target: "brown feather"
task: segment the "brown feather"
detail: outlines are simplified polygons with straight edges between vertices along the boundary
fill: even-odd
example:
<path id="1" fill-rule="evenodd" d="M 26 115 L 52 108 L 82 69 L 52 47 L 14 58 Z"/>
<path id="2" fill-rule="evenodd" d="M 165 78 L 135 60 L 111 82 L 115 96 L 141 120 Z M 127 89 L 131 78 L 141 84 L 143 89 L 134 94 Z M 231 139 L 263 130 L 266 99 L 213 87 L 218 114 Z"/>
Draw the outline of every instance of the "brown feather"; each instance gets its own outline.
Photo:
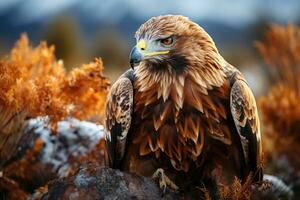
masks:
<path id="1" fill-rule="evenodd" d="M 241 141 L 238 134 L 239 130 L 249 124 L 253 132 L 259 129 L 255 100 L 246 93 L 244 108 L 235 107 L 234 117 L 230 111 L 231 77 L 237 70 L 226 62 L 219 53 L 212 39 L 201 27 L 182 16 L 167 15 L 152 18 L 141 26 L 136 33 L 136 39 L 152 40 L 167 37 L 171 35 L 177 39 L 169 54 L 146 58 L 139 63 L 134 70 L 135 79 L 133 83 L 134 93 L 134 103 L 133 122 L 131 126 L 131 132 L 127 147 L 128 152 L 123 161 L 123 169 L 135 172 L 139 174 L 147 174 L 156 167 L 163 167 L 176 177 L 179 172 L 189 173 L 191 179 L 199 183 L 202 178 L 210 178 L 211 171 L 219 164 L 232 173 L 232 177 L 237 176 L 242 177 Z M 149 167 L 144 165 L 150 161 Z M 197 180 L 193 177 L 196 173 Z M 236 128 L 234 122 L 236 122 L 238 128 Z"/>

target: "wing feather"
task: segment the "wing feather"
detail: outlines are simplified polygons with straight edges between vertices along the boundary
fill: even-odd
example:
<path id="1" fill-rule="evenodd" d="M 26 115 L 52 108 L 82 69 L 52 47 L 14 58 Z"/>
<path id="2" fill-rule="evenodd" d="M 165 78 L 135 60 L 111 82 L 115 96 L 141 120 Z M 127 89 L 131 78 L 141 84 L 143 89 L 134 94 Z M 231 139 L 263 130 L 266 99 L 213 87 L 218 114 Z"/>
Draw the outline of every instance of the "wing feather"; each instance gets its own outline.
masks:
<path id="1" fill-rule="evenodd" d="M 110 167 L 117 168 L 121 161 L 123 157 L 125 152 L 126 142 L 127 135 L 130 129 L 131 125 L 132 116 L 133 108 L 133 88 L 131 80 L 125 76 L 121 76 L 112 86 L 107 98 L 105 117 L 106 115 L 105 124 L 105 135 L 107 147 L 108 159 Z"/>
<path id="2" fill-rule="evenodd" d="M 230 98 L 231 113 L 238 133 L 240 137 L 241 145 L 244 157 L 244 168 L 254 173 L 254 179 L 257 181 L 262 179 L 262 153 L 261 140 L 260 127 L 258 113 L 255 99 L 250 89 L 245 81 L 238 79 L 233 84 L 231 89 Z"/>

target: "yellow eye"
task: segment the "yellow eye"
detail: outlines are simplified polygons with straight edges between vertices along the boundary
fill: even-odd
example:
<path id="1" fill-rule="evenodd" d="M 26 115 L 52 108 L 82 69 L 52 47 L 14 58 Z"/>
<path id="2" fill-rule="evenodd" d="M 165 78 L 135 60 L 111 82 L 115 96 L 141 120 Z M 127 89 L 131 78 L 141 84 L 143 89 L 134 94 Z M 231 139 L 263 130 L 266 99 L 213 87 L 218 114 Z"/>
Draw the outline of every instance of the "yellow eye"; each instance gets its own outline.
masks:
<path id="1" fill-rule="evenodd" d="M 167 37 L 169 38 L 161 39 L 160 42 L 164 45 L 168 46 L 172 44 L 173 44 L 173 38 L 171 37 Z"/>

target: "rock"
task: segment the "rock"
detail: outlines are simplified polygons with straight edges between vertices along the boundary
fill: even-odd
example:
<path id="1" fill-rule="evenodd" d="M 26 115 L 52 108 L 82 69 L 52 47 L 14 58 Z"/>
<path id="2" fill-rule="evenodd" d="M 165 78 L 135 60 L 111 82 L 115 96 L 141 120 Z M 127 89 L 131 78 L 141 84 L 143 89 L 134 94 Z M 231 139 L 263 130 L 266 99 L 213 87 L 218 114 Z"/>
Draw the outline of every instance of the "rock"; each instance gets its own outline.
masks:
<path id="1" fill-rule="evenodd" d="M 45 117 L 44 118 L 40 117 L 41 118 L 31 119 L 28 123 L 27 130 L 31 130 L 38 138 L 42 143 L 42 147 L 40 151 L 39 158 L 40 162 L 49 165 L 53 166 L 53 171 L 57 172 L 59 177 L 65 177 L 69 175 L 69 171 L 73 161 L 77 158 L 87 155 L 91 150 L 93 150 L 100 141 L 104 137 L 104 133 L 103 126 L 93 123 L 85 121 L 82 121 L 72 118 L 57 123 L 57 132 L 53 133 L 49 126 L 49 119 Z"/>
<path id="2" fill-rule="evenodd" d="M 0 169 L 0 173 L 4 178 L 0 178 L 0 200 L 2 199 L 1 195 L 5 193 L 5 196 L 10 196 L 14 194 L 16 187 L 28 194 L 32 194 L 37 189 L 47 185 L 48 181 L 58 178 L 69 176 L 74 174 L 82 164 L 91 163 L 95 166 L 104 166 L 105 142 L 103 138 L 103 126 L 90 122 L 82 121 L 72 118 L 58 122 L 56 132 L 50 128 L 47 117 L 38 117 L 37 119 L 29 119 L 26 127 L 17 143 L 15 151 L 11 153 L 4 166 Z M 17 186 L 11 187 L 14 185 L 5 183 L 12 182 Z"/>
<path id="3" fill-rule="evenodd" d="M 170 199 L 174 200 L 179 199 L 178 195 L 173 191 L 167 189 L 165 194 L 162 196 L 162 192 L 157 183 L 150 178 L 142 177 L 132 173 L 121 172 L 121 171 L 108 168 L 88 166 L 81 169 L 74 176 L 58 179 L 50 182 L 47 193 L 42 196 L 46 199 L 53 200 L 61 200 L 68 199 L 76 200 L 83 199 L 87 200 L 92 199 L 102 199 L 106 200 L 115 199 L 120 199 L 124 200 L 129 199 L 147 199 L 151 200 L 164 199 Z"/>
<path id="4" fill-rule="evenodd" d="M 294 198 L 294 194 L 291 188 L 287 185 L 279 178 L 273 175 L 271 175 L 265 174 L 263 178 L 264 181 L 269 184 L 269 187 L 265 189 L 262 187 L 263 188 L 258 187 L 253 190 L 252 194 L 252 198 L 255 199 L 276 199 L 287 200 L 291 200 Z"/>

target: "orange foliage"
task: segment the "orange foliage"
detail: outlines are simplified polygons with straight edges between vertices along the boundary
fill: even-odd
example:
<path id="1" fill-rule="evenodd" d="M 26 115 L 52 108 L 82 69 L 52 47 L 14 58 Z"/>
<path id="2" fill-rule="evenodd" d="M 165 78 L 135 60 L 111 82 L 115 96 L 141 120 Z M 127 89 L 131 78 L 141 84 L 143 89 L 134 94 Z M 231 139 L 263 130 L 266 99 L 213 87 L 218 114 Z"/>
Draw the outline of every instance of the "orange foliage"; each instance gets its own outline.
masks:
<path id="1" fill-rule="evenodd" d="M 288 27 L 274 25 L 266 33 L 266 38 L 264 42 L 258 42 L 257 47 L 269 69 L 275 82 L 268 94 L 260 99 L 259 103 L 262 113 L 265 131 L 264 134 L 266 138 L 265 143 L 267 144 L 265 149 L 267 155 L 285 154 L 289 157 L 291 162 L 296 166 L 300 167 L 300 162 L 298 158 L 300 153 L 300 103 L 300 28 L 290 24 Z M 272 148 L 276 144 L 276 149 Z"/>
<path id="2" fill-rule="evenodd" d="M 284 84 L 293 89 L 299 96 L 300 90 L 300 28 L 289 23 L 288 27 L 284 27 L 279 25 L 273 25 L 266 33 L 266 38 L 264 42 L 257 42 L 256 46 L 259 52 L 272 73 L 273 77 L 272 77 L 275 81 L 279 81 Z"/>
<path id="3" fill-rule="evenodd" d="M 25 110 L 29 113 L 30 117 L 49 115 L 53 123 L 66 117 L 70 116 L 82 119 L 89 119 L 93 117 L 99 117 L 102 113 L 109 83 L 108 79 L 103 74 L 103 64 L 101 60 L 97 59 L 93 62 L 82 66 L 73 70 L 69 73 L 66 73 L 62 61 L 55 58 L 54 53 L 54 46 L 48 47 L 45 42 L 41 42 L 39 46 L 34 48 L 29 45 L 29 41 L 26 35 L 22 35 L 21 39 L 17 42 L 15 47 L 8 56 L 0 61 L 0 104 L 7 108 L 17 112 Z"/>

